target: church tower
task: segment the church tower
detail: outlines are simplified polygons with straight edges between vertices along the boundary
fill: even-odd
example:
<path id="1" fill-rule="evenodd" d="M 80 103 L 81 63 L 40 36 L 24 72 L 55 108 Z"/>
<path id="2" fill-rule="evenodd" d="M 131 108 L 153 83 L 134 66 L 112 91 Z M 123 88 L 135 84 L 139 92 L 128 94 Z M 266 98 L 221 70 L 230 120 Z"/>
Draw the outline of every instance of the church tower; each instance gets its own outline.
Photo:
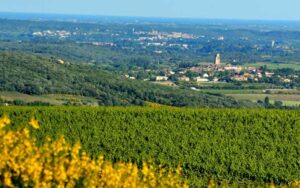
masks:
<path id="1" fill-rule="evenodd" d="M 215 57 L 215 65 L 220 65 L 221 63 L 221 58 L 220 53 L 217 53 Z"/>

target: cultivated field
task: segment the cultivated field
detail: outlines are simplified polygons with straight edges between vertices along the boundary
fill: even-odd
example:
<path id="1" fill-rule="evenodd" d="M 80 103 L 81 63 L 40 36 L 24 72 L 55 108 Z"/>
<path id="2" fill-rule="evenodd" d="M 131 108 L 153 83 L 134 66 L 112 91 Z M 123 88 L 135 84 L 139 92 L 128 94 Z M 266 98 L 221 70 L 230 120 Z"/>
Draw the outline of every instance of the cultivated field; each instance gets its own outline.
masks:
<path id="1" fill-rule="evenodd" d="M 289 63 L 280 63 L 280 64 L 264 62 L 256 62 L 258 63 L 248 64 L 244 64 L 243 67 L 256 67 L 258 68 L 266 65 L 269 69 L 275 69 L 290 68 L 296 70 L 300 70 L 300 64 L 299 62 Z"/>
<path id="2" fill-rule="evenodd" d="M 209 180 L 213 179 L 222 185 L 233 185 L 230 187 L 265 187 L 266 183 L 273 182 L 278 185 L 290 185 L 300 179 L 299 169 L 300 133 L 300 111 L 292 110 L 257 110 L 235 109 L 203 109 L 160 107 L 151 108 L 131 107 L 124 108 L 58 107 L 1 107 L 0 115 L 5 114 L 10 117 L 12 122 L 10 128 L 16 130 L 25 127 L 33 116 L 40 124 L 39 129 L 31 129 L 31 135 L 36 138 L 38 146 L 45 143 L 45 139 L 48 135 L 55 140 L 59 139 L 62 134 L 68 143 L 72 145 L 80 141 L 83 150 L 87 152 L 89 156 L 96 157 L 102 154 L 105 159 L 114 162 L 132 162 L 141 167 L 143 161 L 148 161 L 168 167 L 176 168 L 179 164 L 183 168 L 183 175 L 187 177 L 191 187 L 206 187 Z"/>
<path id="3" fill-rule="evenodd" d="M 226 95 L 231 96 L 239 100 L 250 100 L 254 102 L 259 101 L 257 100 L 265 101 L 263 100 L 267 97 L 269 97 L 271 102 L 274 101 L 282 101 L 285 105 L 290 106 L 296 106 L 300 105 L 300 95 L 290 94 L 228 94 Z"/>

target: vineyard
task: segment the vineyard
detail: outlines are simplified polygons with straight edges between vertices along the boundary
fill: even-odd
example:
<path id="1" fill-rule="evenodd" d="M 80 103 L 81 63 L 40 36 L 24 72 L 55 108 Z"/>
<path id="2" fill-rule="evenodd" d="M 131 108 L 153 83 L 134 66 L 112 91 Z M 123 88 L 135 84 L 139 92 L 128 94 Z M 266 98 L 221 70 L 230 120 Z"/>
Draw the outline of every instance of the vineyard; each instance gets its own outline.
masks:
<path id="1" fill-rule="evenodd" d="M 157 168 L 144 162 L 141 170 L 139 170 L 136 164 L 119 162 L 114 164 L 108 161 L 103 160 L 103 156 L 99 156 L 96 160 L 91 159 L 80 147 L 80 143 L 75 144 L 72 148 L 63 137 L 54 141 L 47 137 L 47 142 L 41 147 L 37 147 L 34 139 L 30 138 L 29 131 L 27 128 L 15 132 L 4 130 L 4 126 L 9 126 L 11 120 L 4 114 L 0 121 L 0 187 L 33 187 L 37 188 L 66 187 L 70 188 L 75 187 L 122 187 L 126 188 L 145 187 L 188 187 L 186 180 L 183 181 L 181 177 L 181 168 L 178 166 L 175 170 L 165 169 L 161 167 Z M 29 123 L 34 129 L 39 129 L 39 123 L 33 117 Z"/>
<path id="2" fill-rule="evenodd" d="M 121 161 L 125 163 L 134 163 L 141 169 L 144 161 L 148 161 L 157 165 L 162 164 L 165 168 L 181 166 L 183 171 L 183 175 L 188 178 L 189 186 L 194 187 L 205 187 L 211 178 L 218 184 L 225 184 L 255 187 L 269 183 L 273 183 L 277 185 L 288 185 L 297 184 L 300 179 L 300 111 L 276 110 L 220 109 L 203 109 L 160 107 L 153 108 L 131 107 L 99 108 L 53 107 L 1 107 L 0 115 L 6 114 L 11 120 L 11 124 L 8 129 L 17 131 L 28 126 L 28 121 L 34 116 L 40 124 L 39 129 L 30 128 L 31 135 L 35 138 L 38 146 L 43 147 L 46 143 L 45 138 L 50 136 L 52 140 L 58 140 L 63 135 L 67 143 L 73 146 L 79 141 L 83 150 L 94 160 L 101 154 L 107 160 L 117 163 Z"/>

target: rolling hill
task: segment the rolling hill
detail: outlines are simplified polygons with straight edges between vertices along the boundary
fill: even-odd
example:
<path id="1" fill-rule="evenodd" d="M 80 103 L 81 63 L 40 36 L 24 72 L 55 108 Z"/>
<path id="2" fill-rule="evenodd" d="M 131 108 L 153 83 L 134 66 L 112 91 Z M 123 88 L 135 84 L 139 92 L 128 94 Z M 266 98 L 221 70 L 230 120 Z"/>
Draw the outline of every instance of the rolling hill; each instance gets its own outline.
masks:
<path id="1" fill-rule="evenodd" d="M 127 80 L 125 77 L 119 76 L 113 73 L 104 71 L 93 65 L 66 63 L 59 62 L 56 58 L 48 58 L 29 54 L 10 52 L 0 52 L 0 90 L 18 92 L 25 94 L 34 95 L 59 94 L 66 94 L 89 97 L 92 97 L 98 100 L 99 105 L 112 106 L 145 105 L 145 101 L 173 106 L 186 106 L 209 107 L 255 107 L 255 103 L 239 102 L 230 97 L 217 94 L 211 94 L 172 87 L 162 86 L 156 85 L 148 82 L 133 80 Z"/>

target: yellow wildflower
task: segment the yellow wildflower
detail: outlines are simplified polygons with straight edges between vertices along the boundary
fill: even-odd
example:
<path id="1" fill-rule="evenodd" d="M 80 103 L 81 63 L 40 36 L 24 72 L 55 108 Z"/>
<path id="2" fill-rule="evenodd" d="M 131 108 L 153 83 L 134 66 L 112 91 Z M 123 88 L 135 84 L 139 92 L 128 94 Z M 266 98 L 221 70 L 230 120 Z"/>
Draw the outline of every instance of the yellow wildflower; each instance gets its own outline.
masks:
<path id="1" fill-rule="evenodd" d="M 215 183 L 213 179 L 211 178 L 208 183 L 208 186 L 206 187 L 210 188 L 214 188 L 215 187 Z"/>
<path id="2" fill-rule="evenodd" d="M 269 188 L 276 188 L 275 184 L 273 183 L 272 182 L 269 186 Z"/>
<path id="3" fill-rule="evenodd" d="M 5 172 L 4 175 L 4 183 L 5 187 L 14 187 L 11 180 L 11 174 L 9 172 Z"/>
<path id="4" fill-rule="evenodd" d="M 0 120 L 0 129 L 6 126 L 7 124 L 8 126 L 11 122 L 11 121 L 7 115 L 3 115 Z"/>
<path id="5" fill-rule="evenodd" d="M 38 129 L 39 128 L 39 124 L 37 120 L 35 118 L 31 118 L 30 122 L 29 123 L 34 129 Z"/>
<path id="6" fill-rule="evenodd" d="M 46 139 L 45 144 L 39 147 L 36 144 L 36 140 L 30 137 L 29 130 L 26 128 L 22 130 L 15 131 L 0 129 L 0 185 L 7 187 L 16 187 L 21 185 L 23 187 L 43 187 L 47 188 L 56 187 L 77 187 L 79 182 L 84 187 L 122 187 L 126 188 L 149 187 L 187 187 L 187 183 L 183 182 L 179 174 L 180 170 L 179 168 L 176 173 L 174 171 L 164 174 L 160 177 L 159 172 L 150 164 L 144 163 L 142 169 L 139 169 L 136 164 L 120 162 L 114 164 L 105 160 L 101 155 L 98 159 L 94 160 L 83 151 L 81 149 L 80 142 L 72 146 L 67 143 L 63 136 L 57 140 Z M 39 127 L 38 121 L 32 117 L 30 124 L 35 128 Z M 4 116 L 0 120 L 4 124 L 10 123 L 9 118 Z M 18 184 L 14 185 L 14 180 L 17 180 Z"/>

